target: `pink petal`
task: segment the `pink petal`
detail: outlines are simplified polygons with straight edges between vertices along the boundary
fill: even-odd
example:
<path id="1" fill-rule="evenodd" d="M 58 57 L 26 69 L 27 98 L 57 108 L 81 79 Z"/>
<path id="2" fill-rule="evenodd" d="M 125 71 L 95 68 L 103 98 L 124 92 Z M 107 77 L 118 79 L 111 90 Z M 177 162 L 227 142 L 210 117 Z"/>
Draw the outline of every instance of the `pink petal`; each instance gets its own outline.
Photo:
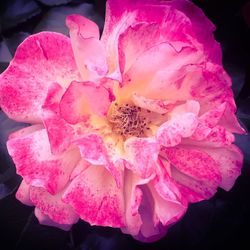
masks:
<path id="1" fill-rule="evenodd" d="M 182 67 L 188 64 L 195 64 L 200 63 L 202 58 L 202 54 L 194 48 L 188 47 L 183 48 L 180 52 L 176 51 L 175 48 L 168 43 L 161 43 L 161 44 L 153 46 L 148 50 L 142 54 L 137 58 L 133 64 L 129 69 L 124 75 L 122 84 L 123 88 L 120 89 L 119 95 L 121 95 L 120 99 L 121 98 L 126 100 L 130 96 L 134 93 L 144 96 L 148 98 L 157 99 L 166 99 L 173 100 L 173 96 L 168 92 L 169 87 L 173 91 L 180 91 L 180 84 L 175 84 L 171 78 L 179 76 L 180 74 L 183 75 L 183 72 L 179 72 Z M 154 81 L 156 74 L 161 71 L 162 71 L 164 75 L 158 82 Z M 146 64 L 144 63 L 150 60 L 150 64 Z M 179 100 L 179 96 L 174 97 Z"/>
<path id="2" fill-rule="evenodd" d="M 83 121 L 87 119 L 89 115 L 94 114 L 102 116 L 106 115 L 110 104 L 109 93 L 106 89 L 100 86 L 95 86 L 95 84 L 91 82 L 77 82 L 73 81 L 66 91 L 63 96 L 60 103 L 60 111 L 62 118 L 66 120 L 68 123 L 73 124 Z"/>
<path id="3" fill-rule="evenodd" d="M 77 65 L 80 72 L 83 80 L 89 80 L 93 79 L 93 80 L 99 76 L 104 76 L 108 70 L 107 66 L 105 50 L 103 44 L 99 40 L 99 31 L 98 27 L 95 23 L 88 19 L 82 16 L 78 15 L 71 15 L 66 18 L 66 23 L 70 31 L 70 36 L 74 53 L 76 60 Z"/>
<path id="4" fill-rule="evenodd" d="M 165 148 L 161 153 L 162 156 L 168 160 L 171 164 L 171 174 L 173 179 L 176 180 L 178 186 L 184 197 L 186 196 L 189 201 L 194 202 L 198 201 L 202 199 L 207 199 L 211 197 L 216 191 L 221 182 L 221 173 L 218 165 L 216 161 L 211 157 L 207 154 L 201 151 L 190 148 L 178 147 L 180 148 Z"/>
<path id="5" fill-rule="evenodd" d="M 14 132 L 10 134 L 8 139 L 12 139 L 22 137 L 32 133 L 39 130 L 41 130 L 45 127 L 41 124 L 35 124 L 37 125 L 32 125 L 21 129 Z"/>
<path id="6" fill-rule="evenodd" d="M 65 192 L 63 198 L 64 201 L 73 207 L 82 219 L 88 222 L 92 225 L 97 225 L 115 227 L 124 227 L 124 206 L 123 195 L 122 190 L 117 188 L 115 182 L 113 178 L 105 168 L 98 166 L 91 166 L 84 171 L 77 177 L 73 180 Z"/>
<path id="7" fill-rule="evenodd" d="M 5 72 L 0 75 L 0 105 L 4 111 L 9 117 L 18 121 L 37 123 L 41 121 L 42 107 L 45 99 L 48 87 L 53 82 L 57 82 L 63 86 L 68 86 L 71 81 L 80 79 L 77 71 L 69 38 L 58 33 L 46 32 L 41 33 L 30 36 L 18 47 L 14 58 Z"/>
<path id="8" fill-rule="evenodd" d="M 47 131 L 48 136 L 52 153 L 55 154 L 59 154 L 65 152 L 69 147 L 71 143 L 72 139 L 74 135 L 74 131 L 73 127 L 60 117 L 60 109 L 59 104 L 62 96 L 65 90 L 57 83 L 53 83 L 49 87 L 47 96 L 43 105 L 43 112 L 42 116 L 43 118 L 43 122 Z"/>
<path id="9" fill-rule="evenodd" d="M 163 114 L 168 112 L 173 109 L 176 103 L 176 101 L 169 101 L 153 99 L 147 98 L 142 96 L 135 93 L 132 96 L 133 103 L 137 106 L 141 107 L 141 108 L 149 110 L 156 113 Z"/>
<path id="10" fill-rule="evenodd" d="M 83 159 L 90 163 L 94 165 L 104 165 L 105 167 L 111 174 L 115 179 L 118 187 L 121 187 L 123 182 L 123 162 L 120 162 L 119 159 L 112 158 L 112 153 L 115 149 L 115 145 L 104 143 L 103 139 L 99 136 L 95 134 L 90 134 L 77 139 L 75 142 L 78 146 L 80 150 L 80 153 Z"/>
<path id="11" fill-rule="evenodd" d="M 50 217 L 41 212 L 41 210 L 36 207 L 34 213 L 35 211 L 35 215 L 41 225 L 51 226 L 59 228 L 65 231 L 69 231 L 72 225 L 65 224 L 61 224 L 57 223 L 50 219 Z"/>
<path id="12" fill-rule="evenodd" d="M 176 168 L 183 173 L 193 178 L 200 180 L 209 182 L 214 184 L 215 186 L 219 184 L 221 180 L 220 173 L 218 165 L 212 157 L 207 154 L 200 151 L 188 148 L 178 147 L 173 148 L 164 149 L 161 154 L 169 160 L 172 166 Z"/>
<path id="13" fill-rule="evenodd" d="M 46 215 L 53 221 L 59 224 L 65 224 L 69 225 L 74 224 L 78 221 L 78 217 L 76 213 L 74 211 L 72 207 L 64 203 L 61 198 L 62 194 L 60 192 L 56 195 L 52 195 L 47 192 L 42 188 L 35 187 L 31 187 L 30 192 L 30 198 L 32 202 L 42 213 Z"/>
<path id="14" fill-rule="evenodd" d="M 28 184 L 33 186 L 45 188 L 49 193 L 55 194 L 65 186 L 69 180 L 71 172 L 75 166 L 79 159 L 79 155 L 78 151 L 74 150 L 69 151 L 63 154 L 56 156 L 51 154 L 49 141 L 48 140 L 47 134 L 45 129 L 43 129 L 19 138 L 10 139 L 7 143 L 8 150 L 16 166 L 17 173 L 21 175 Z"/>
<path id="15" fill-rule="evenodd" d="M 122 228 L 121 229 L 123 233 L 126 233 L 134 236 L 138 235 L 141 227 L 142 223 L 141 217 L 139 213 L 139 208 L 141 204 L 143 194 L 141 188 L 139 187 L 140 181 L 140 179 L 130 171 L 126 170 L 125 173 L 124 197 L 125 201 L 125 215 L 126 227 Z"/>
<path id="16" fill-rule="evenodd" d="M 176 0 L 169 2 L 171 6 L 184 13 L 186 16 L 191 22 L 191 30 L 193 34 L 191 34 L 195 40 L 196 38 L 201 45 L 202 43 L 203 48 L 209 59 L 216 63 L 221 64 L 222 56 L 221 48 L 219 43 L 215 41 L 213 34 L 214 30 L 215 32 L 215 27 L 212 22 L 208 19 L 202 11 L 201 9 L 194 5 L 191 1 L 183 0 Z"/>
<path id="17" fill-rule="evenodd" d="M 33 204 L 30 199 L 30 185 L 29 185 L 23 180 L 20 185 L 16 193 L 16 198 L 24 204 L 30 206 L 34 205 Z"/>
<path id="18" fill-rule="evenodd" d="M 161 223 L 165 226 L 169 225 L 174 222 L 180 219 L 180 218 L 185 212 L 187 208 L 187 204 L 185 200 L 181 196 L 180 192 L 172 180 L 171 180 L 169 175 L 162 165 L 155 181 L 149 185 L 150 190 L 154 200 L 154 220 L 155 224 Z"/>
<path id="19" fill-rule="evenodd" d="M 221 174 L 222 180 L 220 184 L 220 188 L 221 187 L 227 191 L 231 189 L 233 186 L 237 178 L 241 173 L 241 170 L 243 162 L 243 156 L 239 148 L 234 145 L 230 145 L 223 147 L 217 148 L 199 147 L 200 150 L 203 151 L 209 155 L 217 162 L 219 170 Z"/>
<path id="20" fill-rule="evenodd" d="M 127 160 L 130 164 L 127 164 L 127 167 L 142 178 L 145 179 L 153 177 L 155 174 L 155 168 L 160 148 L 160 146 L 154 139 L 150 138 L 141 138 L 131 137 L 125 141 L 124 146 L 125 151 Z"/>
<path id="21" fill-rule="evenodd" d="M 166 122 L 161 125 L 158 129 L 156 134 L 157 142 L 166 147 L 172 147 L 178 145 L 181 141 L 183 137 L 190 137 L 194 132 L 196 128 L 198 123 L 197 116 L 193 113 L 187 113 L 180 116 Z"/>

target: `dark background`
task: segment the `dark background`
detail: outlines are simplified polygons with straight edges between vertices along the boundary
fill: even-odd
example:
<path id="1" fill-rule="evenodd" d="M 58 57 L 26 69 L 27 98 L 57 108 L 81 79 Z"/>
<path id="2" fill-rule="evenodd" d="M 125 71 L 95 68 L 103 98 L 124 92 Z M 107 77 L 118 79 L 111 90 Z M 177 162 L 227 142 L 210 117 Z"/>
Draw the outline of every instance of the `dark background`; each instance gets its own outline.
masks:
<path id="1" fill-rule="evenodd" d="M 245 156 L 242 174 L 237 180 L 235 185 L 230 192 L 219 190 L 215 196 L 209 200 L 190 205 L 188 212 L 181 221 L 171 227 L 166 237 L 157 242 L 148 244 L 137 242 L 127 235 L 122 234 L 119 230 L 110 228 L 92 227 L 82 221 L 75 225 L 67 232 L 54 228 L 43 226 L 39 224 L 33 213 L 33 208 L 23 205 L 15 199 L 15 193 L 20 182 L 20 177 L 16 175 L 14 167 L 7 153 L 5 144 L 8 133 L 23 126 L 7 119 L 5 115 L 0 110 L 0 249 L 21 249 L 68 250 L 72 249 L 87 250 L 117 250 L 134 250 L 141 249 L 145 250 L 174 249 L 225 249 L 229 247 L 233 249 L 250 249 L 250 136 L 237 136 L 237 144 L 242 150 Z M 0 73 L 6 68 L 14 53 L 18 44 L 29 35 L 44 30 L 49 30 L 68 33 L 64 23 L 65 16 L 72 13 L 82 14 L 97 22 L 102 29 L 105 10 L 105 1 L 61 0 L 11 0 L 7 1 L 1 0 L 0 5 Z M 250 54 L 250 39 L 249 35 L 250 19 L 250 1 L 238 0 L 231 1 L 225 0 L 196 0 L 195 3 L 200 6 L 217 27 L 215 34 L 216 39 L 221 43 L 223 51 L 223 62 L 226 69 L 232 78 L 235 97 L 238 108 L 237 115 L 243 125 L 249 132 L 250 124 L 250 96 L 249 92 L 250 72 L 249 62 Z"/>

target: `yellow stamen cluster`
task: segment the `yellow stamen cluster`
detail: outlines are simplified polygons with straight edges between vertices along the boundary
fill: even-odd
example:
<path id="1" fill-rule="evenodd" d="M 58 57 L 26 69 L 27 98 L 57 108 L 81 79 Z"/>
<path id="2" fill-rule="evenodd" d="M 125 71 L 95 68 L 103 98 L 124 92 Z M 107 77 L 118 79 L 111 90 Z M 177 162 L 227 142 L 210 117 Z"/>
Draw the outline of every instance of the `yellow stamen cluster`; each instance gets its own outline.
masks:
<path id="1" fill-rule="evenodd" d="M 112 132 L 113 132 L 122 136 L 126 138 L 132 136 L 140 137 L 144 137 L 146 133 L 146 131 L 150 129 L 148 126 L 150 122 L 146 117 L 146 113 L 150 113 L 150 111 L 146 110 L 144 110 L 141 108 L 137 106 L 128 104 L 120 105 L 119 106 L 116 102 L 111 108 L 109 112 L 108 119 L 109 122 L 112 128 Z"/>

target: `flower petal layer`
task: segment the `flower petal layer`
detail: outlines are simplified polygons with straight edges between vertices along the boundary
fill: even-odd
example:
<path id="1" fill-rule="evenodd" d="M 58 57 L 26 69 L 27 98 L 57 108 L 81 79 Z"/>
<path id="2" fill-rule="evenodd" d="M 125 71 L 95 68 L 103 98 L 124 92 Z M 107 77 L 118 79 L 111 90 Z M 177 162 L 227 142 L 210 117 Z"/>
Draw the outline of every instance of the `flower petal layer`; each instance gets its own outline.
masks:
<path id="1" fill-rule="evenodd" d="M 79 75 L 74 59 L 69 38 L 61 34 L 50 32 L 43 32 L 38 34 L 30 36 L 19 46 L 13 59 L 6 71 L 0 76 L 0 104 L 5 113 L 11 118 L 23 122 L 37 123 L 41 121 L 42 108 L 46 95 L 48 87 L 52 82 L 57 82 L 63 86 L 68 86 L 73 79 L 78 81 Z"/>
<path id="2" fill-rule="evenodd" d="M 69 180 L 71 172 L 80 158 L 79 154 L 77 150 L 71 150 L 63 154 L 56 156 L 51 154 L 49 141 L 48 140 L 47 133 L 45 129 L 43 129 L 27 135 L 23 137 L 16 138 L 10 139 L 7 143 L 9 153 L 12 157 L 17 169 L 17 173 L 23 177 L 27 184 L 38 187 L 42 187 L 46 189 L 49 193 L 55 194 L 65 186 Z"/>
<path id="3" fill-rule="evenodd" d="M 156 168 L 156 164 L 160 147 L 158 143 L 153 139 L 151 138 L 140 138 L 132 137 L 128 139 L 124 142 L 124 147 L 128 162 L 127 167 L 142 178 L 145 179 L 153 177 L 155 174 Z"/>
<path id="4" fill-rule="evenodd" d="M 77 82 L 73 81 L 66 91 L 63 96 L 60 103 L 60 111 L 61 115 L 68 123 L 73 124 L 86 120 L 89 116 L 93 113 L 97 115 L 102 116 L 106 115 L 111 101 L 110 101 L 109 97 L 110 97 L 109 93 L 104 87 L 100 86 L 96 86 L 95 83 L 89 82 Z"/>
<path id="5" fill-rule="evenodd" d="M 31 186 L 30 189 L 30 199 L 35 206 L 44 214 L 46 215 L 52 220 L 57 223 L 62 224 L 70 225 L 76 223 L 79 217 L 77 215 L 74 211 L 72 207 L 64 203 L 61 199 L 62 193 L 59 193 L 55 195 L 51 195 L 51 194 L 47 192 L 42 188 L 35 187 Z"/>
<path id="6" fill-rule="evenodd" d="M 122 190 L 117 188 L 115 180 L 105 168 L 101 166 L 90 166 L 73 180 L 65 192 L 63 198 L 64 201 L 73 207 L 82 219 L 88 222 L 92 225 L 108 226 L 115 227 L 124 227 L 124 204 Z"/>
<path id="7" fill-rule="evenodd" d="M 99 76 L 104 76 L 108 71 L 106 59 L 105 50 L 103 44 L 99 40 L 99 28 L 95 23 L 84 17 L 79 15 L 71 15 L 66 18 L 66 23 L 70 31 L 70 36 L 75 57 L 78 68 L 84 81 L 93 80 Z"/>

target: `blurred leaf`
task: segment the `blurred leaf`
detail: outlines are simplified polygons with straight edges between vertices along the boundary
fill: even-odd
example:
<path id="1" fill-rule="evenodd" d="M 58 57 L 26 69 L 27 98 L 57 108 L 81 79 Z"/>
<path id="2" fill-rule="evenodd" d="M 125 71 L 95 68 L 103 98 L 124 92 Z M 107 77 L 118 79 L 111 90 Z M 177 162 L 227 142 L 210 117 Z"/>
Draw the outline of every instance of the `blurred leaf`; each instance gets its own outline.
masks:
<path id="1" fill-rule="evenodd" d="M 40 7 L 39 6 L 35 1 L 31 0 L 14 0 L 6 2 L 6 8 L 3 14 L 2 19 L 2 29 L 5 30 L 12 28 L 34 16 L 40 13 L 41 11 Z"/>
<path id="2" fill-rule="evenodd" d="M 72 0 L 36 0 L 39 2 L 49 6 L 53 6 L 57 5 L 66 4 L 70 2 L 72 2 Z"/>
<path id="3" fill-rule="evenodd" d="M 51 9 L 46 13 L 41 21 L 37 26 L 34 31 L 34 33 L 40 32 L 43 31 L 53 31 L 62 33 L 66 35 L 68 35 L 68 29 L 65 24 L 65 20 L 67 15 L 74 14 L 79 14 L 84 16 L 90 19 L 98 24 L 101 29 L 103 25 L 103 19 L 96 13 L 92 4 L 85 3 L 77 6 L 68 6 L 56 7 Z"/>
<path id="4" fill-rule="evenodd" d="M 0 62 L 0 73 L 1 73 L 8 67 L 9 63 L 5 62 L 4 63 Z"/>
<path id="5" fill-rule="evenodd" d="M 8 47 L 9 50 L 13 57 L 17 48 L 23 40 L 29 36 L 30 34 L 26 32 L 17 32 L 19 33 L 14 33 L 11 37 L 5 38 L 5 42 Z"/>
<path id="6" fill-rule="evenodd" d="M 0 111 L 0 163 L 1 161 L 0 170 L 0 199 L 4 198 L 10 194 L 16 189 L 20 182 L 21 177 L 17 175 L 15 169 L 14 165 L 11 158 L 8 153 L 7 149 L 6 144 L 7 139 L 10 133 L 27 126 L 27 125 L 22 123 L 18 123 L 14 121 L 9 119 L 3 112 L 4 111 Z"/>
<path id="7" fill-rule="evenodd" d="M 2 41 L 1 43 L 0 41 L 0 60 L 1 64 L 2 62 L 6 63 L 10 62 L 10 61 L 12 58 L 11 54 L 5 42 L 6 41 Z"/>

